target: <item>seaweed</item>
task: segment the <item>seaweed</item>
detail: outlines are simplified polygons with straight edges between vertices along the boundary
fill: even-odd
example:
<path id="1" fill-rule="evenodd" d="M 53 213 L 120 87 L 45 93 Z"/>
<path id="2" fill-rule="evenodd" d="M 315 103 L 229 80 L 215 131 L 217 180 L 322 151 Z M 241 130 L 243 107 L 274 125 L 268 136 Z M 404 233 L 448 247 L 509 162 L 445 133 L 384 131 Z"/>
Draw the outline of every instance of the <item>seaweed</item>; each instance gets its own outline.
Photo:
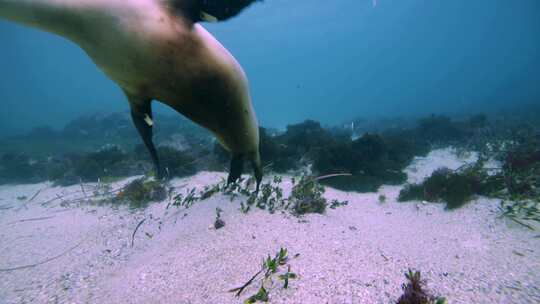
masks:
<path id="1" fill-rule="evenodd" d="M 167 190 L 163 184 L 155 180 L 142 178 L 138 178 L 129 183 L 119 192 L 117 194 L 113 201 L 114 202 L 125 202 L 129 204 L 131 208 L 143 208 L 147 206 L 149 202 L 154 201 L 160 201 L 164 200 L 167 196 Z"/>
<path id="2" fill-rule="evenodd" d="M 280 176 L 275 176 L 271 182 L 262 184 L 260 189 L 260 193 L 253 201 L 257 207 L 264 210 L 267 209 L 270 213 L 274 213 L 276 209 L 282 207 L 284 204 L 283 196 L 283 192 L 280 186 L 282 179 Z"/>
<path id="3" fill-rule="evenodd" d="M 281 187 L 282 179 L 280 176 L 274 176 L 272 180 L 261 184 L 260 191 L 256 193 L 249 190 L 253 182 L 252 179 L 242 180 L 238 182 L 222 188 L 222 192 L 230 197 L 232 202 L 238 196 L 248 197 L 245 201 L 241 201 L 241 211 L 245 213 L 249 212 L 253 206 L 263 210 L 273 213 L 278 210 L 289 211 L 296 216 L 300 216 L 309 213 L 324 213 L 328 204 L 327 200 L 323 196 L 325 189 L 319 182 L 319 178 L 308 175 L 304 173 L 299 178 L 295 177 L 291 178 L 293 186 L 290 195 L 285 198 Z M 331 208 L 347 205 L 348 202 L 342 202 L 334 199 L 331 203 Z"/>
<path id="4" fill-rule="evenodd" d="M 321 181 L 324 184 L 344 191 L 375 192 L 383 184 L 397 185 L 403 183 L 406 179 L 406 175 L 402 171 L 418 153 L 425 153 L 426 149 L 422 146 L 411 141 L 402 140 L 395 136 L 385 136 L 374 134 L 364 134 L 363 136 L 353 141 L 334 142 L 334 143 L 316 150 L 313 168 L 318 174 L 343 173 L 350 173 L 352 176 L 342 176 Z"/>
<path id="5" fill-rule="evenodd" d="M 399 304 L 446 304 L 447 300 L 442 297 L 436 297 L 430 294 L 430 292 L 426 290 L 426 280 L 421 279 L 421 275 L 420 271 L 413 271 L 410 269 L 404 274 L 408 282 L 402 285 L 403 294 L 400 297 L 396 303 Z"/>
<path id="6" fill-rule="evenodd" d="M 285 145 L 289 151 L 298 156 L 302 156 L 308 153 L 312 148 L 317 147 L 325 146 L 329 143 L 334 141 L 334 139 L 330 133 L 321 126 L 319 122 L 312 120 L 307 120 L 302 123 L 290 125 L 287 126 L 287 130 L 284 134 L 277 136 L 278 141 Z"/>
<path id="7" fill-rule="evenodd" d="M 285 209 L 287 200 L 283 196 L 283 191 L 280 185 L 282 181 L 281 177 L 276 175 L 268 182 L 262 182 L 259 193 L 249 190 L 254 183 L 253 178 L 241 179 L 237 182 L 230 185 L 222 190 L 223 194 L 229 196 L 232 202 L 236 197 L 241 196 L 248 197 L 245 201 L 241 201 L 240 206 L 240 210 L 244 213 L 249 212 L 253 206 L 263 210 L 266 210 L 272 214 L 278 209 Z"/>
<path id="8" fill-rule="evenodd" d="M 330 207 L 331 209 L 335 209 L 339 207 L 348 205 L 348 201 L 340 201 L 335 199 L 330 202 Z"/>
<path id="9" fill-rule="evenodd" d="M 282 173 L 300 169 L 307 164 L 308 160 L 313 157 L 312 152 L 318 148 L 330 145 L 336 141 L 330 132 L 323 128 L 320 123 L 312 120 L 307 120 L 301 123 L 289 125 L 284 133 L 270 136 L 265 128 L 260 128 L 260 148 L 261 158 L 264 164 L 271 167 L 273 171 Z"/>
<path id="10" fill-rule="evenodd" d="M 488 177 L 481 168 L 483 162 L 479 162 L 472 166 L 456 171 L 451 170 L 447 168 L 440 168 L 436 170 L 421 184 L 406 185 L 400 192 L 398 199 L 401 202 L 413 200 L 421 200 L 431 202 L 446 202 L 446 209 L 454 209 L 462 206 L 468 202 L 476 195 L 483 194 L 483 180 Z"/>
<path id="11" fill-rule="evenodd" d="M 540 215 L 538 207 L 540 200 L 540 150 L 537 137 L 530 135 L 519 137 L 513 142 L 495 148 L 491 146 L 490 150 L 481 152 L 478 162 L 453 170 L 442 168 L 435 171 L 423 182 L 419 184 L 407 184 L 400 192 L 398 201 L 422 200 L 432 202 L 445 202 L 448 209 L 458 208 L 470 201 L 474 196 L 479 195 L 503 199 L 500 209 L 501 214 L 529 228 L 535 229 L 526 222 L 531 221 L 540 222 Z M 485 168 L 485 162 L 488 157 L 497 157 L 502 163 L 501 168 Z"/>
<path id="12" fill-rule="evenodd" d="M 501 174 L 491 177 L 503 183 L 506 191 L 502 191 L 494 192 L 496 196 L 502 199 L 500 209 L 502 215 L 530 229 L 534 230 L 533 222 L 540 223 L 540 138 L 529 136 L 521 140 L 508 150 L 503 157 L 504 161 Z"/>
<path id="13" fill-rule="evenodd" d="M 310 176 L 302 175 L 298 181 L 292 178 L 293 186 L 291 194 L 288 200 L 294 215 L 303 215 L 309 213 L 317 213 L 321 214 L 325 212 L 327 204 L 327 200 L 323 196 L 325 189 L 317 180 Z"/>
<path id="14" fill-rule="evenodd" d="M 479 129 L 484 128 L 489 125 L 488 117 L 484 114 L 478 114 L 470 117 L 468 122 L 470 127 L 474 129 Z"/>
<path id="15" fill-rule="evenodd" d="M 280 142 L 279 139 L 274 136 L 269 135 L 267 129 L 261 127 L 259 132 L 260 136 L 260 151 L 262 163 L 270 166 L 273 171 L 282 173 L 299 168 L 298 160 L 302 157 L 294 152 L 295 150 L 292 149 L 284 143 Z"/>
<path id="16" fill-rule="evenodd" d="M 186 190 L 185 194 L 181 194 L 181 193 L 174 196 L 172 206 L 181 207 L 183 207 L 187 209 L 189 208 L 195 203 L 201 200 L 201 197 L 196 195 L 196 188 L 193 188 Z"/>
<path id="17" fill-rule="evenodd" d="M 503 172 L 505 182 L 510 194 L 515 195 L 519 195 L 529 197 L 540 197 L 540 144 L 534 140 L 521 142 L 506 153 L 504 157 Z"/>
<path id="18" fill-rule="evenodd" d="M 470 133 L 468 130 L 461 125 L 452 121 L 450 117 L 442 115 L 432 115 L 429 117 L 423 118 L 418 121 L 418 126 L 416 130 L 417 136 L 432 143 L 446 145 L 444 144 L 454 143 L 466 140 Z"/>
<path id="19" fill-rule="evenodd" d="M 33 183 L 40 182 L 46 179 L 46 169 L 43 163 L 36 159 L 31 157 L 25 153 L 6 153 L 0 157 L 0 184 L 9 183 Z"/>
<path id="20" fill-rule="evenodd" d="M 273 283 L 273 278 L 279 271 L 281 266 L 287 266 L 287 271 L 280 275 L 278 275 L 278 279 L 284 282 L 283 288 L 287 289 L 289 285 L 289 280 L 298 278 L 297 277 L 296 273 L 291 272 L 291 265 L 289 264 L 290 258 L 288 254 L 288 250 L 285 248 L 280 248 L 279 252 L 272 258 L 270 255 L 262 261 L 261 269 L 250 278 L 246 283 L 239 287 L 229 290 L 229 292 L 235 292 L 236 297 L 240 297 L 244 290 L 255 282 L 259 278 L 260 287 L 256 293 L 246 299 L 244 303 L 268 302 L 269 298 L 269 293 L 265 286 Z M 293 258 L 300 256 L 297 253 Z"/>
<path id="21" fill-rule="evenodd" d="M 100 178 L 107 176 L 121 177 L 130 175 L 133 173 L 130 169 L 130 160 L 127 154 L 119 147 L 115 145 L 106 145 L 97 151 L 82 155 L 79 159 L 74 159 L 73 170 L 73 174 L 79 177 L 84 181 L 96 181 Z"/>
<path id="22" fill-rule="evenodd" d="M 521 200 L 510 201 L 510 202 L 503 200 L 500 203 L 499 209 L 502 217 L 506 217 L 519 224 L 531 230 L 536 230 L 534 226 L 527 222 L 535 222 L 540 223 L 540 200 L 527 200 L 519 199 Z"/>
<path id="23" fill-rule="evenodd" d="M 195 159 L 187 153 L 170 147 L 159 147 L 157 151 L 161 161 L 161 166 L 168 172 L 169 178 L 178 177 L 190 176 L 196 173 Z"/>
<path id="24" fill-rule="evenodd" d="M 171 206 L 189 208 L 194 204 L 201 201 L 205 200 L 220 192 L 225 192 L 227 188 L 224 179 L 218 183 L 213 185 L 207 185 L 201 190 L 197 192 L 197 188 L 191 188 L 186 190 L 185 193 L 178 193 L 172 197 L 172 202 L 167 207 Z"/>

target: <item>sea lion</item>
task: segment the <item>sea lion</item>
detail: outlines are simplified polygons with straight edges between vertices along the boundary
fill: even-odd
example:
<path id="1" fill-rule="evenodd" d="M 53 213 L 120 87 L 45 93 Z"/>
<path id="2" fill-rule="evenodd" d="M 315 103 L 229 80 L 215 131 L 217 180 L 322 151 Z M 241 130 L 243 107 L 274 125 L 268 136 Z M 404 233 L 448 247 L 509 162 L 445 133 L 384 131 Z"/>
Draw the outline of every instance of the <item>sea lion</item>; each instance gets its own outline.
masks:
<path id="1" fill-rule="evenodd" d="M 152 158 L 158 177 L 162 178 L 163 172 L 152 139 L 152 117 L 151 102 L 155 100 L 165 103 L 183 115 L 212 132 L 224 148 L 232 154 L 228 183 L 236 181 L 241 176 L 244 159 L 250 161 L 253 167 L 258 189 L 263 175 L 259 153 L 259 137 L 258 124 L 251 101 L 247 79 L 242 68 L 233 56 L 208 32 L 197 22 L 205 20 L 215 22 L 229 19 L 257 0 L 0 0 L 0 18 L 47 31 L 64 37 L 79 45 L 105 74 L 122 88 L 130 104 L 132 119 Z"/>

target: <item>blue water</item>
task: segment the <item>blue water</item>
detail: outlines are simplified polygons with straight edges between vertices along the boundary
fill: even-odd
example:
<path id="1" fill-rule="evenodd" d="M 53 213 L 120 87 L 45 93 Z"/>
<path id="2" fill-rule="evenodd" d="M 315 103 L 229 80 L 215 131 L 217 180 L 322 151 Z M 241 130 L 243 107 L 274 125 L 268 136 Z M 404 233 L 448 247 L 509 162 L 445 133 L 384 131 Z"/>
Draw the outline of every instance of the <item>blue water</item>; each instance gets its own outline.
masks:
<path id="1" fill-rule="evenodd" d="M 309 118 L 331 124 L 355 117 L 380 117 L 422 115 L 435 112 L 463 114 L 490 111 L 501 106 L 540 102 L 540 2 L 536 0 L 463 0 L 441 1 L 409 0 L 392 1 L 388 0 L 268 0 L 255 4 L 231 21 L 206 26 L 239 60 L 249 76 L 255 109 L 262 125 L 280 127 Z M 38 125 L 51 125 L 57 127 L 83 113 L 125 111 L 129 106 L 118 87 L 104 76 L 77 46 L 59 37 L 32 29 L 0 21 L 0 99 L 2 106 L 0 113 L 0 135 L 17 133 Z M 157 111 L 168 112 L 162 105 Z"/>

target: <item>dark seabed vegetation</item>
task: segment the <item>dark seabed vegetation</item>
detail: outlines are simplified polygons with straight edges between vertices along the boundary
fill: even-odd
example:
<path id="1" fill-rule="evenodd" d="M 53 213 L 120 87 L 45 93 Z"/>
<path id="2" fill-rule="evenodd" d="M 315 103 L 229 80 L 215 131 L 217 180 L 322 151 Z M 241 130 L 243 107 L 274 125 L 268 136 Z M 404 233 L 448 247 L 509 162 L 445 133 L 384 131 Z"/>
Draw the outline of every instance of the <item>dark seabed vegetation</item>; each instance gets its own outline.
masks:
<path id="1" fill-rule="evenodd" d="M 510 215 L 524 211 L 515 202 L 539 201 L 540 194 L 540 108 L 534 105 L 516 112 L 506 111 L 491 115 L 479 114 L 455 118 L 441 114 L 435 114 L 417 119 L 353 120 L 334 126 L 324 126 L 313 120 L 288 125 L 285 130 L 260 127 L 261 156 L 267 177 L 273 174 L 285 174 L 295 176 L 312 176 L 316 183 L 346 191 L 361 192 L 375 192 L 383 185 L 400 185 L 406 183 L 407 177 L 404 170 L 415 157 L 423 157 L 436 148 L 454 147 L 460 153 L 478 152 L 477 162 L 454 170 L 440 168 L 420 184 L 407 184 L 399 195 L 399 201 L 417 200 L 446 203 L 448 209 L 460 207 L 478 195 L 502 198 L 515 203 L 501 207 Z M 23 135 L 3 138 L 0 142 L 0 184 L 19 184 L 49 181 L 58 186 L 66 186 L 90 182 L 109 183 L 129 176 L 154 174 L 151 161 L 127 115 L 122 113 L 103 115 L 95 114 L 76 118 L 59 131 L 47 126 L 38 127 Z M 180 117 L 175 116 L 157 115 L 155 135 L 159 155 L 169 178 L 190 176 L 202 171 L 228 171 L 229 155 L 213 138 L 209 132 Z M 134 201 L 141 202 L 141 194 L 136 194 Z M 137 180 L 142 188 L 144 182 Z"/>

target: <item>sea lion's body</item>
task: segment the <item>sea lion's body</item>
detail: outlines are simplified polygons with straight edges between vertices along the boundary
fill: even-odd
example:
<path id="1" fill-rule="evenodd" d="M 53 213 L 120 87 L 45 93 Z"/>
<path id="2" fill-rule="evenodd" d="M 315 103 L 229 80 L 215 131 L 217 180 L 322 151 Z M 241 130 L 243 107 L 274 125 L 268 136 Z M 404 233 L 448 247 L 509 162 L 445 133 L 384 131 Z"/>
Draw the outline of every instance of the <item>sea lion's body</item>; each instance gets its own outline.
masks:
<path id="1" fill-rule="evenodd" d="M 200 25 L 181 15 L 175 13 L 170 0 L 0 0 L 0 17 L 40 28 L 63 36 L 77 43 L 106 75 L 118 84 L 125 92 L 130 103 L 135 123 L 151 153 L 155 154 L 151 138 L 151 116 L 150 104 L 152 100 L 161 101 L 212 132 L 223 146 L 232 153 L 233 157 L 245 157 L 253 162 L 260 170 L 258 125 L 252 106 L 246 77 L 241 67 L 232 55 L 209 33 Z M 30 10 L 24 5 L 33 6 L 34 10 Z"/>
<path id="2" fill-rule="evenodd" d="M 82 40 L 78 43 L 102 70 L 131 96 L 154 99 L 161 101 L 214 133 L 220 141 L 228 150 L 242 152 L 242 150 L 256 149 L 258 144 L 258 129 L 248 90 L 247 80 L 241 67 L 230 53 L 209 33 L 198 23 L 187 29 L 181 18 L 164 13 L 159 7 L 153 10 L 151 5 L 146 11 L 139 7 L 139 1 L 135 1 L 132 15 L 128 13 L 131 8 L 123 4 L 122 12 L 129 16 L 123 18 L 113 14 L 102 25 L 101 29 L 93 29 L 92 37 Z M 238 130 L 245 130 L 240 135 Z M 143 16 L 137 13 L 143 11 Z M 114 26 L 120 22 L 121 26 Z"/>

